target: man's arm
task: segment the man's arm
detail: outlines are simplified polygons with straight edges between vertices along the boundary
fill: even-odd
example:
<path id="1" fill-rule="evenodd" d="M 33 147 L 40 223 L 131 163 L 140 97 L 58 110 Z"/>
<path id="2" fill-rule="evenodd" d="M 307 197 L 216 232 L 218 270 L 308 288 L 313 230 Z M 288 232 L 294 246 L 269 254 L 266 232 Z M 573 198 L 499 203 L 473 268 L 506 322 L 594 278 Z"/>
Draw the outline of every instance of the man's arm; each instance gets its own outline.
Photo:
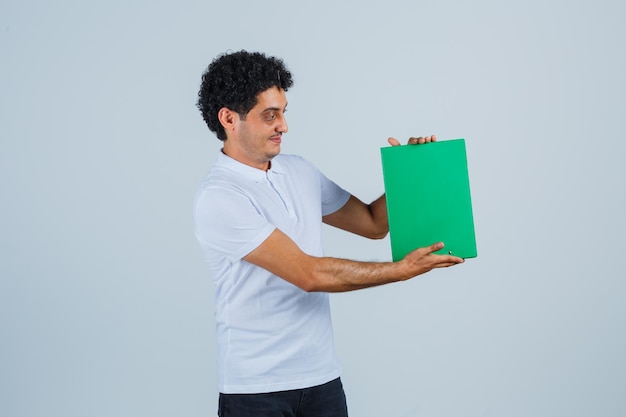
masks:
<path id="1" fill-rule="evenodd" d="M 366 288 L 409 279 L 427 272 L 435 268 L 447 267 L 463 262 L 463 259 L 454 256 L 433 254 L 444 245 L 439 243 L 412 251 L 403 260 L 396 262 L 362 262 L 336 258 L 311 256 L 303 252 L 286 234 L 277 229 L 260 245 L 243 259 L 267 270 L 306 291 L 343 292 Z"/>
<path id="2" fill-rule="evenodd" d="M 381 239 L 385 237 L 389 230 L 387 212 L 386 197 L 383 195 L 368 205 L 351 195 L 348 201 L 344 206 L 335 212 L 323 217 L 323 222 L 329 225 L 372 239 Z M 422 144 L 436 141 L 436 135 L 422 137 L 411 137 L 408 141 L 408 145 Z M 400 142 L 394 138 L 389 138 L 388 143 L 393 146 L 400 146 Z"/>
<path id="3" fill-rule="evenodd" d="M 443 243 L 436 243 L 428 247 L 419 248 L 411 252 L 398 262 L 362 262 L 336 258 L 311 256 L 303 252 L 296 243 L 279 229 L 275 229 L 273 233 L 260 245 L 243 259 L 267 270 L 306 291 L 343 292 L 366 288 L 406 280 L 425 273 L 433 269 L 447 267 L 463 262 L 463 258 L 447 255 L 439 255 L 432 253 L 443 248 Z M 324 223 L 370 238 L 383 238 L 388 232 L 386 197 L 383 195 L 368 205 L 353 196 L 337 211 L 323 217 Z M 426 137 L 410 138 L 407 144 L 420 144 L 436 141 L 435 135 Z M 387 140 L 391 146 L 399 146 L 400 142 L 392 137 Z"/>
<path id="4" fill-rule="evenodd" d="M 372 239 L 381 239 L 385 237 L 389 230 L 385 195 L 383 195 L 368 205 L 351 195 L 346 204 L 338 210 L 322 218 L 323 222 L 329 225 Z"/>

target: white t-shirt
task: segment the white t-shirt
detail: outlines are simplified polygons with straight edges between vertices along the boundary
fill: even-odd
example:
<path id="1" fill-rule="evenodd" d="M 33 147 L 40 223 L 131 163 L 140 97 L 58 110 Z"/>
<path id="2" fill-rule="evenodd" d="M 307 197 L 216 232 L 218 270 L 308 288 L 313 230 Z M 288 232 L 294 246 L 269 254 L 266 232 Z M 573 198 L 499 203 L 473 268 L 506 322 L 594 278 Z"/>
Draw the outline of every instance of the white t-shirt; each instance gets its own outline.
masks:
<path id="1" fill-rule="evenodd" d="M 327 178 L 309 162 L 298 156 L 279 155 L 274 158 L 267 172 L 242 164 L 220 152 L 216 161 L 198 191 L 195 204 L 195 232 L 216 287 L 216 319 L 218 350 L 218 387 L 221 393 L 259 393 L 304 388 L 325 383 L 338 377 L 340 373 L 340 364 L 335 354 L 328 293 L 308 293 L 264 269 L 241 259 L 257 247 L 277 228 L 289 236 L 306 254 L 323 256 L 321 240 L 322 216 L 335 212 L 347 202 L 349 194 Z"/>

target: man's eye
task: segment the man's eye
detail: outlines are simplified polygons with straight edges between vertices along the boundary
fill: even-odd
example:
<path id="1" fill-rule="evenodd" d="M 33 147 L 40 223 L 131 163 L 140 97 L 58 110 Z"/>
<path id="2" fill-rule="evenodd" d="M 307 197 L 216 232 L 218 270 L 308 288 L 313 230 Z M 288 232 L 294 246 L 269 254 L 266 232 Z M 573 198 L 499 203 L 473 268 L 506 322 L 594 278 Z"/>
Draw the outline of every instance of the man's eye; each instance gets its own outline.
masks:
<path id="1" fill-rule="evenodd" d="M 275 119 L 276 118 L 276 114 L 275 113 L 272 113 L 268 114 L 265 118 L 265 120 L 270 121 Z"/>

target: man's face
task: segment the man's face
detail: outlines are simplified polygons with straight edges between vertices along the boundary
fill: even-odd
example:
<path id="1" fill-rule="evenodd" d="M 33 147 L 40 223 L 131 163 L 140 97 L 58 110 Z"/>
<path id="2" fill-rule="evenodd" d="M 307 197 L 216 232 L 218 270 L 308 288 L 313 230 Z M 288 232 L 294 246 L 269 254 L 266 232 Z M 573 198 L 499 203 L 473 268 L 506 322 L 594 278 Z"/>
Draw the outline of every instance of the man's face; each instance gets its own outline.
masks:
<path id="1" fill-rule="evenodd" d="M 273 87 L 260 93 L 257 97 L 257 103 L 250 111 L 243 120 L 237 115 L 237 120 L 233 134 L 227 141 L 225 145 L 225 152 L 230 156 L 248 165 L 261 169 L 267 169 L 270 160 L 280 153 L 280 146 L 283 133 L 287 132 L 288 127 L 284 114 L 286 110 L 287 102 L 285 91 L 277 87 Z"/>

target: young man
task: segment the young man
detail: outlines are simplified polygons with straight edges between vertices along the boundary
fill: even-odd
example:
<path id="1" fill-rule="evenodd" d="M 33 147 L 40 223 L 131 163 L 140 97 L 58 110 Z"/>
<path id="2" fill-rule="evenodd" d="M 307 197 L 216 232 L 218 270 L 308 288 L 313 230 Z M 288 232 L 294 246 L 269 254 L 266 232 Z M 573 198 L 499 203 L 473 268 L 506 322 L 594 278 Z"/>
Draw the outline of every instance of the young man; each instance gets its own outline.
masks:
<path id="1" fill-rule="evenodd" d="M 285 114 L 287 106 L 286 92 L 292 85 L 292 77 L 282 60 L 259 53 L 242 51 L 218 56 L 203 74 L 198 106 L 207 125 L 223 143 L 223 148 L 198 191 L 195 203 L 195 232 L 216 287 L 216 315 L 218 350 L 219 417 L 242 416 L 347 417 L 346 401 L 340 379 L 340 366 L 334 350 L 328 293 L 355 290 L 409 279 L 437 268 L 450 266 L 463 262 L 460 258 L 432 253 L 444 247 L 441 243 L 415 250 L 399 262 L 363 262 L 324 257 L 321 242 L 322 222 L 371 239 L 383 238 L 388 232 L 385 195 L 370 204 L 364 203 L 328 179 L 309 162 L 298 156 L 280 154 L 282 136 L 288 129 Z M 409 143 L 422 143 L 436 140 L 432 137 L 410 138 Z M 400 145 L 397 140 L 389 138 L 390 145 Z"/>

